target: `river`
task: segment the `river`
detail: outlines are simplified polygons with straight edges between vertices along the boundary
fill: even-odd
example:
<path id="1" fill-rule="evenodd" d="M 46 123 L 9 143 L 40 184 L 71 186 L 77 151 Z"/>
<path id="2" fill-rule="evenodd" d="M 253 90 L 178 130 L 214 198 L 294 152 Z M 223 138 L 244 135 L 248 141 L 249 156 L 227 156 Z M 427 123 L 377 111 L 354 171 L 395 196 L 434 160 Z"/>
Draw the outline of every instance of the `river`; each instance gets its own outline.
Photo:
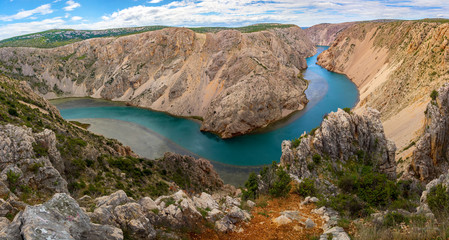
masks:
<path id="1" fill-rule="evenodd" d="M 309 131 L 319 125 L 325 115 L 340 108 L 353 107 L 358 99 L 358 91 L 356 87 L 346 76 L 328 71 L 316 64 L 317 56 L 328 47 L 319 46 L 317 54 L 307 59 L 308 67 L 304 73 L 304 78 L 310 81 L 306 94 L 309 101 L 305 109 L 291 116 L 255 133 L 224 140 L 212 134 L 200 132 L 200 123 L 188 119 L 174 117 L 164 113 L 152 111 L 141 108 L 126 106 L 122 103 L 88 98 L 82 98 L 60 99 L 51 101 L 60 111 L 63 118 L 92 124 L 89 130 L 107 137 L 115 138 L 129 146 L 137 153 L 142 156 L 154 159 L 162 156 L 164 152 L 171 151 L 205 158 L 211 160 L 221 177 L 228 183 L 241 185 L 249 171 L 258 171 L 261 165 L 269 164 L 273 161 L 279 161 L 281 154 L 281 141 L 299 137 L 305 131 Z"/>

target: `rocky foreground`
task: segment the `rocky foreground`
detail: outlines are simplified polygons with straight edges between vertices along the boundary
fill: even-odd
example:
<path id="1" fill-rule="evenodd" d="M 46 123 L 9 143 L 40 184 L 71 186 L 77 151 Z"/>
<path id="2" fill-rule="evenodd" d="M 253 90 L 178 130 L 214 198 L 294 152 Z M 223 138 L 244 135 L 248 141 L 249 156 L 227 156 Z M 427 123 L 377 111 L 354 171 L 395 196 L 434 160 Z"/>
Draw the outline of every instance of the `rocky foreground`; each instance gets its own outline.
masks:
<path id="1" fill-rule="evenodd" d="M 116 38 L 95 38 L 52 49 L 14 48 L 0 48 L 0 71 L 27 80 L 33 89 L 48 98 L 76 96 L 84 96 L 129 102 L 135 105 L 169 113 L 175 115 L 202 119 L 201 130 L 215 133 L 224 138 L 244 134 L 287 116 L 292 112 L 303 109 L 307 101 L 304 92 L 308 83 L 302 78 L 300 72 L 307 67 L 305 58 L 315 54 L 315 47 L 300 28 L 296 26 L 287 28 L 276 28 L 265 31 L 250 33 L 242 33 L 236 30 L 227 30 L 216 33 L 201 34 L 185 28 L 171 28 Z"/>

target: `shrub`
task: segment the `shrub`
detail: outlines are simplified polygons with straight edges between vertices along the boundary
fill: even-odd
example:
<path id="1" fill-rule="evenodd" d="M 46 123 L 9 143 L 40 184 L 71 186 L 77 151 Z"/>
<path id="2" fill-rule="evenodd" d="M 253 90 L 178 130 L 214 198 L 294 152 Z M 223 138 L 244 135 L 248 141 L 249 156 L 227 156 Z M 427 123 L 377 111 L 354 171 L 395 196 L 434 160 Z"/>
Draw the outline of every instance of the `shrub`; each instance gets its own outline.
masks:
<path id="1" fill-rule="evenodd" d="M 433 213 L 434 213 L 437 218 L 442 219 L 447 218 L 448 215 L 449 217 L 449 194 L 446 187 L 441 184 L 436 185 L 438 186 L 433 187 L 430 191 L 427 196 L 427 200 L 429 207 Z"/>
<path id="2" fill-rule="evenodd" d="M 353 175 L 346 175 L 341 177 L 338 182 L 338 187 L 344 191 L 346 193 L 352 193 L 356 191 L 357 187 L 356 188 L 357 180 L 357 176 Z"/>
<path id="3" fill-rule="evenodd" d="M 316 188 L 313 180 L 308 178 L 306 178 L 302 180 L 302 181 L 296 188 L 295 192 L 301 196 L 304 197 L 310 196 L 314 196 L 317 194 L 317 190 Z"/>
<path id="4" fill-rule="evenodd" d="M 315 164 L 319 164 L 321 161 L 321 155 L 317 154 L 314 154 L 312 158 L 312 159 Z"/>
<path id="5" fill-rule="evenodd" d="M 293 148 L 297 148 L 299 145 L 301 141 L 301 138 L 296 138 L 292 140 L 292 146 Z"/>
<path id="6" fill-rule="evenodd" d="M 328 202 L 320 205 L 325 205 L 330 207 L 343 214 L 344 215 L 356 218 L 368 216 L 370 213 L 371 215 L 371 210 L 368 205 L 361 201 L 355 196 L 348 194 L 338 194 L 338 195 L 334 197 L 330 197 Z"/>
<path id="7" fill-rule="evenodd" d="M 275 197 L 284 197 L 289 193 L 291 189 L 291 184 L 290 186 L 291 179 L 288 173 L 284 171 L 282 167 L 281 167 L 276 170 L 277 179 L 273 184 L 269 190 L 270 195 L 274 196 Z"/>
<path id="8" fill-rule="evenodd" d="M 342 109 L 344 110 L 344 111 L 349 114 L 351 113 L 351 109 L 347 107 Z"/>
<path id="9" fill-rule="evenodd" d="M 403 222 L 406 224 L 408 224 L 410 220 L 410 219 L 403 215 L 399 213 L 395 212 L 390 212 L 384 217 L 383 224 L 384 226 L 389 227 L 393 227 Z"/>
<path id="10" fill-rule="evenodd" d="M 372 206 L 384 206 L 391 201 L 397 199 L 399 194 L 397 187 L 393 182 L 387 179 L 386 175 L 382 174 L 374 173 L 369 173 L 362 175 L 358 181 L 357 188 L 357 196 Z"/>
<path id="11" fill-rule="evenodd" d="M 250 199 L 254 199 L 257 197 L 258 193 L 258 181 L 257 176 L 253 171 L 249 176 L 248 180 L 245 183 L 246 190 L 243 191 L 243 195 L 242 196 L 244 200 Z"/>
<path id="12" fill-rule="evenodd" d="M 38 157 L 48 156 L 48 149 L 40 143 L 33 143 L 32 145 L 34 153 L 35 151 L 36 157 Z"/>
<path id="13" fill-rule="evenodd" d="M 18 113 L 16 109 L 12 108 L 10 108 L 9 107 L 8 112 L 11 116 L 15 116 L 18 117 Z"/>
<path id="14" fill-rule="evenodd" d="M 436 99 L 438 96 L 438 92 L 435 90 L 433 90 L 430 95 L 430 96 L 432 100 L 436 100 Z"/>

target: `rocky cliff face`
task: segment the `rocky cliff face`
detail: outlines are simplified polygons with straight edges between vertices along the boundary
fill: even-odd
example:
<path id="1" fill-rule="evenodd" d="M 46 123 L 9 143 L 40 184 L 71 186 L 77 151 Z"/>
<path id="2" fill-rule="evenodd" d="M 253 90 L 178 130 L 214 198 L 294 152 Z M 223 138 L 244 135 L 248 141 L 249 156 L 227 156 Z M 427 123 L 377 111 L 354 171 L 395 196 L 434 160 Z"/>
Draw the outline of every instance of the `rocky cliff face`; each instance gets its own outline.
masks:
<path id="1" fill-rule="evenodd" d="M 448 152 L 449 144 L 449 84 L 446 84 L 438 90 L 438 96 L 428 104 L 425 113 L 426 118 L 424 126 L 424 133 L 419 139 L 416 144 L 416 149 L 413 151 L 412 162 L 410 166 L 409 173 L 423 181 L 429 181 L 446 172 L 449 168 L 449 150 Z"/>
<path id="2" fill-rule="evenodd" d="M 381 113 L 381 117 L 388 137 L 395 141 L 400 149 L 409 144 L 415 137 L 420 135 L 419 129 L 422 125 L 425 107 L 430 100 L 428 96 L 433 89 L 437 89 L 445 82 L 449 81 L 449 24 L 445 23 L 418 21 L 397 21 L 386 23 L 372 22 L 358 23 L 341 32 L 330 48 L 319 56 L 318 63 L 329 70 L 346 74 L 358 87 L 360 91 L 360 100 L 356 109 L 367 106 L 377 108 Z"/>
<path id="3" fill-rule="evenodd" d="M 328 160 L 335 165 L 339 163 L 358 158 L 366 160 L 370 162 L 381 172 L 386 174 L 393 179 L 396 177 L 396 169 L 395 154 L 396 148 L 393 142 L 386 139 L 380 119 L 380 113 L 376 110 L 368 108 L 364 114 L 348 113 L 340 109 L 327 115 L 321 124 L 321 126 L 309 134 L 305 134 L 293 143 L 290 141 L 283 141 L 282 148 L 281 165 L 287 167 L 291 173 L 301 178 L 307 178 L 312 177 L 312 170 L 309 165 L 315 161 L 314 158 L 318 158 Z"/>
<path id="4" fill-rule="evenodd" d="M 348 22 L 346 23 L 340 23 L 336 24 L 324 23 L 315 25 L 304 30 L 306 34 L 312 42 L 315 45 L 330 46 L 334 41 L 339 33 L 349 27 L 355 24 L 355 22 Z"/>
<path id="5" fill-rule="evenodd" d="M 53 49 L 0 48 L 0 70 L 27 79 L 32 87 L 47 97 L 52 98 L 62 96 L 86 96 L 131 102 L 136 105 L 183 116 L 201 116 L 204 120 L 200 129 L 216 133 L 225 138 L 246 133 L 256 128 L 262 127 L 287 115 L 294 111 L 303 109 L 307 101 L 304 93 L 307 83 L 298 77 L 299 72 L 307 67 L 305 58 L 314 54 L 315 48 L 300 27 L 290 27 L 252 33 L 243 33 L 233 30 L 228 30 L 215 33 L 200 34 L 184 28 L 172 28 L 117 38 L 106 38 L 92 39 Z"/>

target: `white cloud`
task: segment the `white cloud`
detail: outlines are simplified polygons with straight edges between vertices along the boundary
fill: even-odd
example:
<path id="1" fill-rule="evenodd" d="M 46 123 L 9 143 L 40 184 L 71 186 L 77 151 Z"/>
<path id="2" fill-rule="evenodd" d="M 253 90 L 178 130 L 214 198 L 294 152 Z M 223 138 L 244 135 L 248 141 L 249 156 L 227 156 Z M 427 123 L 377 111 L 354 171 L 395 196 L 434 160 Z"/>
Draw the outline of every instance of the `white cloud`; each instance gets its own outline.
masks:
<path id="1" fill-rule="evenodd" d="M 47 19 L 41 21 L 37 21 L 20 23 L 16 23 L 0 26 L 0 39 L 2 39 L 25 34 L 48 30 L 50 29 L 61 28 L 64 24 L 66 22 L 59 17 L 55 18 Z"/>
<path id="2" fill-rule="evenodd" d="M 179 0 L 159 6 L 148 6 L 142 5 L 129 7 L 101 16 L 101 20 L 97 22 L 82 21 L 67 26 L 62 23 L 53 24 L 60 28 L 87 29 L 98 29 L 139 26 L 156 25 L 183 26 L 189 27 L 204 26 L 225 26 L 232 27 L 264 22 L 292 23 L 301 26 L 308 26 L 326 22 L 330 23 L 388 18 L 394 18 L 398 19 L 411 18 L 416 19 L 449 16 L 449 4 L 445 4 L 440 0 L 407 0 L 402 3 L 398 1 L 372 0 L 368 1 L 354 0 L 281 0 L 265 1 L 243 0 Z M 23 34 L 23 31 L 16 31 L 11 27 L 6 32 L 2 30 L 7 26 L 0 26 L 0 37 Z M 65 10 L 69 11 L 81 5 L 72 0 L 66 1 L 67 6 Z M 29 30 L 33 32 L 46 28 L 39 27 L 39 29 Z M 145 0 L 149 3 L 155 2 L 160 0 Z M 7 16 L 3 19 L 14 19 L 13 16 Z M 70 19 L 70 14 L 64 17 Z M 62 20 L 65 14 L 61 13 Z M 56 26 L 50 25 L 49 29 Z"/>
<path id="3" fill-rule="evenodd" d="M 153 4 L 158 3 L 164 0 L 152 0 L 147 3 L 149 3 Z"/>
<path id="4" fill-rule="evenodd" d="M 65 11 L 72 11 L 76 8 L 80 7 L 81 5 L 78 3 L 72 0 L 70 0 L 66 2 L 67 6 L 65 7 L 64 8 Z"/>
<path id="5" fill-rule="evenodd" d="M 44 15 L 52 13 L 53 11 L 51 8 L 51 4 L 44 4 L 46 5 L 42 5 L 34 9 L 30 10 L 20 10 L 17 14 L 8 16 L 0 16 L 0 20 L 3 21 L 10 21 L 22 19 L 29 17 L 33 16 L 31 15 L 39 14 Z"/>
<path id="6" fill-rule="evenodd" d="M 83 18 L 79 16 L 75 16 L 71 18 L 71 20 L 76 21 L 82 20 Z"/>

